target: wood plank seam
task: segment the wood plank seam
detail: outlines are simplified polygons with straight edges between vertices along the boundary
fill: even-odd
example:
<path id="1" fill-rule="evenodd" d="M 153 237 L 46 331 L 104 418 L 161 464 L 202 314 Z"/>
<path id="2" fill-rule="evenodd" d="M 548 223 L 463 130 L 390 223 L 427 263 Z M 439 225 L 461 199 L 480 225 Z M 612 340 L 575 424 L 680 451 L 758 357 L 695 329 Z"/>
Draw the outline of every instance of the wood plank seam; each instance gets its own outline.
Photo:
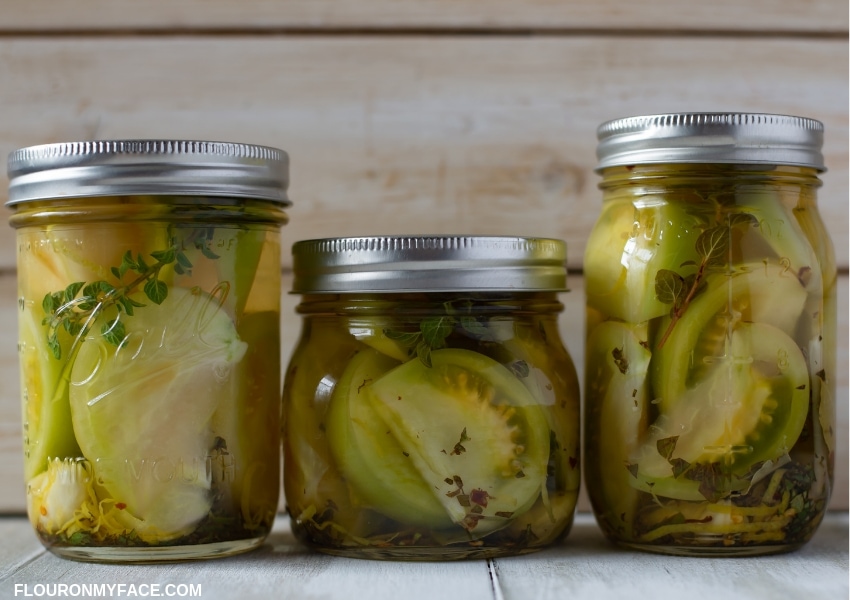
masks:
<path id="1" fill-rule="evenodd" d="M 576 27 L 512 27 L 472 26 L 442 27 L 415 26 L 369 27 L 365 26 L 351 27 L 294 26 L 290 27 L 190 27 L 112 28 L 108 29 L 76 28 L 57 30 L 33 29 L 9 29 L 0 27 L 0 38 L 46 38 L 90 37 L 103 38 L 147 37 L 386 37 L 424 36 L 433 37 L 527 37 L 531 36 L 550 37 L 562 37 L 675 38 L 719 38 L 752 39 L 777 38 L 823 40 L 846 40 L 850 29 L 841 29 L 816 31 L 787 29 L 763 30 L 744 30 L 711 28 L 701 29 L 608 28 Z"/>

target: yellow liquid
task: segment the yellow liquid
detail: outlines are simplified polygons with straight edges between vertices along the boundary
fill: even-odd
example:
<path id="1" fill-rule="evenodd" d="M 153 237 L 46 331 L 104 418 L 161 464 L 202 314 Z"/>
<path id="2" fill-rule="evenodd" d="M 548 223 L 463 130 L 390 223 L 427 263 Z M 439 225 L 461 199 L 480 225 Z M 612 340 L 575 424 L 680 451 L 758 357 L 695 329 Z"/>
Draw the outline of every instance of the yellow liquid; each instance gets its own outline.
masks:
<path id="1" fill-rule="evenodd" d="M 256 547 L 269 532 L 277 507 L 279 483 L 279 297 L 279 236 L 276 224 L 239 223 L 246 213 L 235 206 L 200 208 L 190 201 L 187 209 L 201 211 L 206 220 L 169 218 L 188 206 L 160 204 L 154 199 L 81 199 L 64 207 L 47 203 L 17 215 L 21 382 L 29 517 L 41 540 L 56 553 L 83 560 L 152 561 L 220 556 Z"/>

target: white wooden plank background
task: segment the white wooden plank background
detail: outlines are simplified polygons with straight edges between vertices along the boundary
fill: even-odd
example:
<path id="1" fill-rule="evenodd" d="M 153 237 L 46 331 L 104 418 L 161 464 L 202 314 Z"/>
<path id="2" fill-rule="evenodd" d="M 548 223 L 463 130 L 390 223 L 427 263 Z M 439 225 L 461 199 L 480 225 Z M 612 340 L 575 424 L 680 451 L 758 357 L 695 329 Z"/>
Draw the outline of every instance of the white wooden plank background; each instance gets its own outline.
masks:
<path id="1" fill-rule="evenodd" d="M 595 162 L 595 127 L 604 120 L 624 115 L 683 110 L 754 110 L 812 116 L 825 122 L 827 165 L 820 205 L 844 268 L 848 264 L 848 40 L 594 36 L 473 37 L 385 36 L 276 37 L 144 37 L 0 38 L 0 155 L 24 145 L 81 138 L 150 137 L 209 138 L 269 144 L 289 150 L 292 162 L 292 222 L 285 232 L 289 240 L 355 234 L 468 232 L 550 235 L 569 240 L 571 268 L 580 268 L 585 239 L 600 207 Z M 13 266 L 13 231 L 0 227 L 0 268 Z M 0 200 L 4 200 L 5 179 L 0 178 Z"/>
<path id="2" fill-rule="evenodd" d="M 516 29 L 525 27 L 538 29 L 663 30 L 696 31 L 714 30 L 727 31 L 808 32 L 847 32 L 847 4 L 839 0 L 715 0 L 711 2 L 700 0 L 609 0 L 589 2 L 585 0 L 374 0 L 355 2 L 340 0 L 156 0 L 141 3 L 135 0 L 80 0 L 73 2 L 49 0 L 26 0 L 0 6 L 0 30 L 135 30 L 173 28 L 250 28 L 254 31 L 281 28 L 327 29 L 332 27 L 367 29 L 431 28 Z"/>
<path id="3" fill-rule="evenodd" d="M 580 268 L 586 237 L 600 205 L 594 166 L 595 128 L 602 120 L 630 114 L 684 110 L 750 110 L 807 115 L 826 124 L 826 172 L 820 201 L 841 265 L 839 365 L 848 366 L 848 76 L 847 3 L 836 0 L 718 0 L 712 3 L 693 0 L 512 1 L 502 0 L 293 0 L 159 0 L 143 3 L 127 0 L 31 1 L 0 4 L 0 157 L 24 145 L 96 137 L 166 137 L 219 139 L 269 144 L 289 150 L 292 158 L 292 222 L 284 231 L 285 241 L 339 235 L 413 233 L 537 234 L 568 239 L 571 269 Z M 0 511 L 21 513 L 23 505 L 14 310 L 14 247 L 12 230 L 0 227 L 0 340 L 0 479 L 16 484 L 0 486 Z M 838 481 L 831 508 L 847 510 L 847 370 L 839 378 Z M 583 301 L 580 276 L 574 276 L 561 331 L 581 371 Z M 291 311 L 297 298 L 284 297 L 284 362 L 296 336 L 297 320 Z M 0 201 L 5 200 L 5 179 L 0 176 Z"/>

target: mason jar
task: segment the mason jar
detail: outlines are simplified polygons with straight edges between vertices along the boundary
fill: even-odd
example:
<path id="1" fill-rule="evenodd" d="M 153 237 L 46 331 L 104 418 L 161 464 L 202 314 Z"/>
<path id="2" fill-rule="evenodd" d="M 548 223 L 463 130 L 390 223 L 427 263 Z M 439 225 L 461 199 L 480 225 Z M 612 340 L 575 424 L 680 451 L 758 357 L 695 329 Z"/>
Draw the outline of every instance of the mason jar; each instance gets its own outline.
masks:
<path id="1" fill-rule="evenodd" d="M 817 207 L 818 174 L 823 171 L 822 124 L 811 119 L 779 115 L 694 113 L 623 118 L 600 125 L 598 153 L 603 197 L 601 215 L 589 238 L 585 256 L 587 306 L 585 467 L 587 486 L 597 520 L 607 536 L 623 545 L 659 553 L 714 556 L 770 554 L 796 549 L 811 539 L 826 510 L 833 479 L 836 345 L 836 264 L 833 249 Z"/>
<path id="2" fill-rule="evenodd" d="M 280 283 L 280 228 L 287 220 L 288 155 L 278 149 L 231 143 L 154 140 L 132 140 L 49 144 L 12 152 L 8 160 L 10 224 L 17 230 L 19 342 L 26 490 L 29 519 L 42 543 L 55 554 L 79 560 L 123 562 L 194 559 L 234 554 L 258 546 L 270 530 L 279 497 Z"/>
<path id="3" fill-rule="evenodd" d="M 563 308 L 556 293 L 566 291 L 566 245 L 558 240 L 514 237 L 434 237 L 347 238 L 303 241 L 293 245 L 294 292 L 301 295 L 302 332 L 286 373 L 283 398 L 285 495 L 296 538 L 319 551 L 351 557 L 381 559 L 442 560 L 513 555 L 537 550 L 562 538 L 571 526 L 579 485 L 579 391 L 573 363 L 559 336 L 557 315 Z"/>

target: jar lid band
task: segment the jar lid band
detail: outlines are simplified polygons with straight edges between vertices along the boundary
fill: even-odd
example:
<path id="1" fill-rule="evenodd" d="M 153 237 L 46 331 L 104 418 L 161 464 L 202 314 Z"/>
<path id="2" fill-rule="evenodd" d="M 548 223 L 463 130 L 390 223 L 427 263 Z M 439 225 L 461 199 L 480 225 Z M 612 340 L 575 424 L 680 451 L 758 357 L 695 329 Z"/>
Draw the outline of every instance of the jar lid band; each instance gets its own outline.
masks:
<path id="1" fill-rule="evenodd" d="M 484 236 L 393 236 L 389 237 L 362 237 L 321 239 L 296 242 L 292 249 L 294 269 L 293 293 L 364 293 L 460 291 L 566 291 L 566 243 L 561 240 L 539 238 Z"/>
<path id="2" fill-rule="evenodd" d="M 105 140 L 48 144 L 20 149 L 10 154 L 8 161 L 9 191 L 8 206 L 34 200 L 127 195 L 162 195 L 249 198 L 268 201 L 283 207 L 292 205 L 287 196 L 288 176 L 288 155 L 283 150 L 262 146 L 223 142 L 172 140 Z"/>
<path id="3" fill-rule="evenodd" d="M 674 113 L 622 118 L 604 123 L 598 127 L 597 170 L 615 166 L 668 163 L 707 163 L 762 164 L 810 167 L 825 172 L 823 156 L 821 150 L 823 143 L 823 123 L 809 118 L 781 115 L 750 113 Z"/>

